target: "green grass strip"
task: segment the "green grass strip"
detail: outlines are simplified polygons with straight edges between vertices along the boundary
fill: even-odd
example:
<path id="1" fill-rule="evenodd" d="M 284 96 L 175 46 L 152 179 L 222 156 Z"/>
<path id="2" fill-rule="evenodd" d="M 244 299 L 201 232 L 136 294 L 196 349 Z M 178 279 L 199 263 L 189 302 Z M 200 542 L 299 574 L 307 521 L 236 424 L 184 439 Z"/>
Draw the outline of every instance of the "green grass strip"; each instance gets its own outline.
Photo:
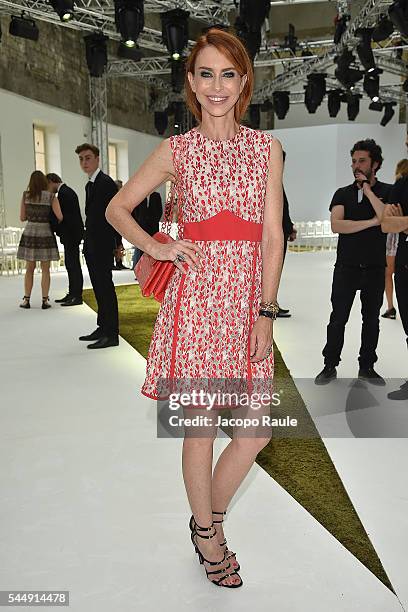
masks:
<path id="1" fill-rule="evenodd" d="M 375 575 L 385 585 L 394 592 L 390 581 L 340 478 L 323 442 L 318 433 L 278 348 L 275 344 L 275 379 L 279 381 L 278 388 L 283 390 L 283 400 L 281 408 L 290 407 L 290 415 L 298 419 L 307 434 L 305 438 L 276 437 L 258 454 L 257 463 L 318 521 L 349 551 Z M 120 335 L 134 348 L 146 358 L 154 324 L 160 305 L 153 299 L 142 298 L 139 285 L 116 286 L 119 308 Z M 85 290 L 83 299 L 92 309 L 97 310 L 93 290 Z"/>

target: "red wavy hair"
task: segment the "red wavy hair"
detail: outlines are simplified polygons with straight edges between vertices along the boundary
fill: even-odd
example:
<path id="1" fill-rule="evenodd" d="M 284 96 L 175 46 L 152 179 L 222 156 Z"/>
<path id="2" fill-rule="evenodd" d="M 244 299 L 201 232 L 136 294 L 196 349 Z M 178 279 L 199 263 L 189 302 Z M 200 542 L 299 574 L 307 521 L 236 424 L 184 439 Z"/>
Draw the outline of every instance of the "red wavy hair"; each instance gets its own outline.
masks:
<path id="1" fill-rule="evenodd" d="M 189 71 L 194 74 L 197 57 L 201 50 L 210 45 L 214 46 L 217 50 L 228 58 L 241 76 L 247 75 L 247 80 L 234 109 L 235 120 L 239 123 L 246 111 L 252 97 L 254 85 L 254 74 L 252 64 L 245 47 L 238 37 L 227 31 L 215 28 L 211 28 L 204 34 L 199 37 L 190 54 L 187 59 L 185 67 L 185 82 L 186 102 L 190 110 L 200 123 L 202 118 L 201 106 L 192 90 L 187 76 Z"/>

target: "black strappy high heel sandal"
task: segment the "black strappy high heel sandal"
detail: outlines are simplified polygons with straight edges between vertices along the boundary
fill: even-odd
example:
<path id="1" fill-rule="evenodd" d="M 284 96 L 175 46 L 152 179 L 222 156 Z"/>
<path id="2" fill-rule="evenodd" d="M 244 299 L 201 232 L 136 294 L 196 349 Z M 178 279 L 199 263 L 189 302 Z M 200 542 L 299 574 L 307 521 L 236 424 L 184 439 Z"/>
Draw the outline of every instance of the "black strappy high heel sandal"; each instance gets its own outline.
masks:
<path id="1" fill-rule="evenodd" d="M 242 586 L 243 582 L 241 578 L 235 570 L 230 571 L 231 567 L 230 564 L 223 568 L 217 570 L 209 571 L 205 565 L 206 562 L 211 567 L 218 566 L 224 563 L 226 559 L 226 553 L 224 552 L 223 558 L 218 561 L 210 561 L 204 557 L 199 548 L 195 539 L 195 538 L 210 539 L 216 536 L 216 530 L 213 523 L 210 527 L 200 527 L 195 521 L 192 516 L 190 520 L 191 538 L 192 542 L 199 559 L 200 564 L 204 565 L 207 577 L 208 580 L 217 586 L 228 588 L 238 588 Z M 234 584 L 224 584 L 223 581 L 230 576 L 237 576 L 241 582 Z M 213 531 L 213 533 L 206 535 L 199 534 L 199 531 L 205 532 L 209 532 Z M 211 577 L 216 575 L 221 575 L 218 580 Z"/>
<path id="2" fill-rule="evenodd" d="M 24 296 L 23 298 L 23 302 L 19 304 L 19 307 L 25 309 L 30 309 L 30 296 Z"/>
<path id="3" fill-rule="evenodd" d="M 238 562 L 236 558 L 236 554 L 228 549 L 227 541 L 224 537 L 224 541 L 220 544 L 221 548 L 225 546 L 224 552 L 227 554 L 226 559 L 230 564 L 234 571 L 239 572 L 240 568 L 240 564 Z M 192 533 L 195 528 L 195 520 L 193 516 L 190 517 L 189 527 Z M 222 515 L 222 517 L 226 515 L 226 511 L 222 512 L 218 512 L 212 511 L 212 515 Z M 224 520 L 223 518 L 220 520 L 213 520 L 213 524 L 222 524 Z"/>
<path id="4" fill-rule="evenodd" d="M 42 305 L 41 307 L 43 310 L 51 308 L 51 304 L 49 302 L 49 297 L 47 296 L 42 298 Z"/>
<path id="5" fill-rule="evenodd" d="M 221 548 L 225 546 L 226 560 L 230 563 L 232 568 L 237 572 L 240 570 L 240 565 L 236 558 L 236 554 L 228 549 L 227 541 L 224 536 L 224 541 L 220 544 Z M 224 521 L 224 517 L 228 511 L 220 512 L 212 511 L 212 515 L 220 515 L 222 516 L 221 520 L 213 520 L 213 524 L 222 524 Z"/>

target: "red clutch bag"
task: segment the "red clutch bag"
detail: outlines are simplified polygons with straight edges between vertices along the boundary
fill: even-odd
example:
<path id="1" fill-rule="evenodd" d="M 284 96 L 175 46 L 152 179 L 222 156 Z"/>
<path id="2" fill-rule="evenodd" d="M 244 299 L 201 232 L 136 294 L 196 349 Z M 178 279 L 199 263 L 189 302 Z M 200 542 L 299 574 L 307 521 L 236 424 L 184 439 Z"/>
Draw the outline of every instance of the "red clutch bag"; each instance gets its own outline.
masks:
<path id="1" fill-rule="evenodd" d="M 157 301 L 161 302 L 169 282 L 175 270 L 175 266 L 173 262 L 169 261 L 162 261 L 156 260 L 151 256 L 146 253 L 144 253 L 135 266 L 134 272 L 139 284 L 143 296 L 148 297 L 153 296 Z M 161 243 L 166 244 L 172 242 L 173 238 L 169 235 L 162 232 L 157 232 L 152 237 Z"/>

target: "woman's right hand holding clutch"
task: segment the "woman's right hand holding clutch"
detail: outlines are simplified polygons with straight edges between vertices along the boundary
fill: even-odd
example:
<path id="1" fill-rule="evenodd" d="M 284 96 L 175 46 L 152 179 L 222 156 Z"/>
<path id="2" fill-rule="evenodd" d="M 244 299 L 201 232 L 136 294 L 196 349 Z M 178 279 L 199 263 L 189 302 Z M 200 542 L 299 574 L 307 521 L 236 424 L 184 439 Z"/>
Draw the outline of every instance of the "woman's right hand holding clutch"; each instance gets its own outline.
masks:
<path id="1" fill-rule="evenodd" d="M 184 265 L 186 264 L 195 271 L 202 268 L 201 259 L 205 259 L 205 254 L 201 248 L 190 240 L 186 239 L 181 240 L 175 240 L 170 243 L 165 244 L 157 242 L 150 253 L 153 258 L 160 261 L 172 261 L 176 267 L 180 269 L 181 272 L 185 273 Z"/>

